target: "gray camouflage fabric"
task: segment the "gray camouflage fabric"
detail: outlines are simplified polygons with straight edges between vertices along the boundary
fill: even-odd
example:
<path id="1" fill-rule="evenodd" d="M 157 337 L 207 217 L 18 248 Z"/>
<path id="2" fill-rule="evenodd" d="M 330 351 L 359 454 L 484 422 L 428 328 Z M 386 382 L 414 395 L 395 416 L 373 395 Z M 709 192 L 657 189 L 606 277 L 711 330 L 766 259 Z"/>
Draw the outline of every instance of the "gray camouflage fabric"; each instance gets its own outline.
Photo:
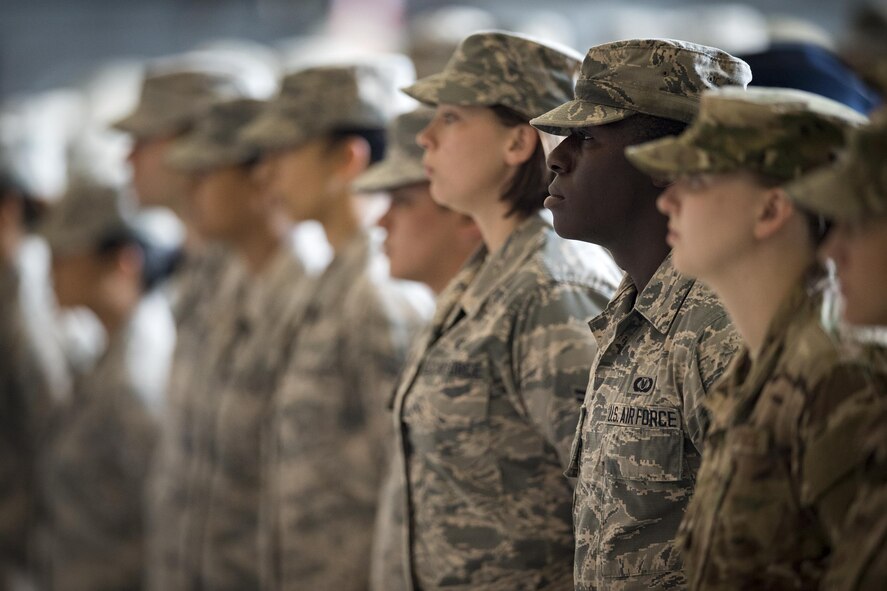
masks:
<path id="1" fill-rule="evenodd" d="M 529 119 L 551 109 L 569 99 L 572 94 L 574 80 L 582 56 L 566 46 L 555 46 L 521 35 L 500 31 L 486 31 L 469 35 L 459 45 L 442 72 L 426 77 L 403 89 L 406 94 L 425 104 L 432 105 L 443 103 L 465 106 L 506 106 Z"/>
<path id="2" fill-rule="evenodd" d="M 141 589 L 145 575 L 146 543 L 145 505 L 147 500 L 147 478 L 157 432 L 156 402 L 162 397 L 161 385 L 173 348 L 173 322 L 165 301 L 156 296 L 147 296 L 141 303 L 128 324 L 110 339 L 107 351 L 90 372 L 75 379 L 72 399 L 54 408 L 50 434 L 41 451 L 39 482 L 43 512 L 38 554 L 44 588 L 49 590 L 88 591 Z"/>
<path id="3" fill-rule="evenodd" d="M 398 537 L 388 540 L 400 553 L 401 572 L 383 571 L 393 579 L 377 584 L 376 589 L 462 589 L 467 590 L 572 589 L 572 536 L 570 518 L 571 483 L 562 477 L 580 401 L 595 348 L 585 323 L 605 306 L 619 272 L 602 248 L 594 259 L 557 236 L 549 223 L 536 214 L 524 221 L 495 254 L 481 247 L 440 296 L 432 325 L 415 344 L 396 391 L 394 410 L 398 439 L 394 466 L 401 483 L 390 484 L 386 493 L 399 493 L 399 502 L 382 501 L 407 517 Z"/>
<path id="4" fill-rule="evenodd" d="M 639 113 L 690 123 L 698 111 L 700 94 L 705 90 L 725 86 L 746 86 L 751 80 L 751 70 L 746 62 L 718 49 L 682 41 L 662 39 L 636 39 L 607 43 L 590 48 L 582 64 L 573 100 L 567 100 L 531 121 L 532 125 L 545 132 L 558 135 L 569 135 L 571 129 L 608 124 Z"/>
<path id="5" fill-rule="evenodd" d="M 239 134 L 246 124 L 256 117 L 266 103 L 251 99 L 236 99 L 215 104 L 196 122 L 193 128 L 175 141 L 168 154 L 167 161 L 170 166 L 188 172 L 197 172 L 246 163 L 258 157 L 259 149 L 240 140 Z"/>
<path id="6" fill-rule="evenodd" d="M 864 455 L 858 431 L 870 416 L 872 405 L 887 391 L 887 373 L 876 377 L 864 361 L 841 350 L 820 325 L 821 297 L 809 295 L 808 281 L 804 277 L 782 303 L 754 360 L 743 348 L 705 403 L 712 415 L 703 462 L 698 474 L 696 491 L 680 529 L 679 540 L 691 589 L 819 589 L 836 541 L 841 538 L 848 505 L 858 491 Z"/>
<path id="7" fill-rule="evenodd" d="M 425 290 L 408 292 L 405 285 L 389 280 L 377 245 L 365 234 L 358 234 L 335 257 L 316 283 L 300 325 L 296 330 L 290 358 L 272 400 L 262 462 L 264 488 L 260 516 L 260 545 L 263 589 L 282 591 L 301 589 L 334 589 L 338 591 L 363 591 L 367 588 L 373 521 L 385 458 L 391 447 L 391 429 L 384 409 L 410 342 L 431 312 L 432 301 Z"/>
<path id="8" fill-rule="evenodd" d="M 215 72 L 185 71 L 149 72 L 143 82 L 138 104 L 130 114 L 113 124 L 114 128 L 132 135 L 137 138 L 146 138 L 179 133 L 190 127 L 213 103 L 242 97 L 246 94 L 236 77 L 230 74 Z"/>
<path id="9" fill-rule="evenodd" d="M 870 125 L 850 131 L 847 148 L 834 167 L 813 173 L 788 186 L 787 191 L 798 203 L 811 210 L 836 220 L 857 220 L 870 216 L 887 216 L 887 166 L 884 159 L 887 154 L 887 108 L 882 108 L 878 113 L 874 114 Z"/>
<path id="10" fill-rule="evenodd" d="M 400 115 L 394 119 L 387 131 L 387 143 L 386 154 L 382 160 L 372 165 L 356 179 L 352 189 L 358 192 L 371 192 L 386 191 L 428 181 L 422 163 L 424 151 L 416 141 L 416 135 L 431 122 L 434 113 L 432 109 L 421 107 L 413 111 Z"/>
<path id="11" fill-rule="evenodd" d="M 756 87 L 744 89 L 733 87 L 703 92 L 698 117 L 684 133 L 677 137 L 672 136 L 626 148 L 626 156 L 634 165 L 651 176 L 670 179 L 689 174 L 734 172 L 740 170 L 752 171 L 783 181 L 796 179 L 806 172 L 829 163 L 844 143 L 845 132 L 852 126 L 864 123 L 866 118 L 842 104 L 814 94 L 798 90 Z"/>
<path id="12" fill-rule="evenodd" d="M 584 591 L 606 589 L 678 589 L 686 587 L 681 555 L 674 544 L 677 530 L 694 489 L 709 418 L 703 403 L 712 384 L 721 376 L 740 342 L 720 302 L 707 288 L 675 271 L 669 254 L 641 293 L 627 275 L 607 308 L 589 324 L 598 346 L 573 445 L 568 476 L 578 477 L 573 503 L 573 519 L 576 542 L 575 565 L 575 589 Z"/>
<path id="13" fill-rule="evenodd" d="M 413 66 L 405 56 L 391 56 L 386 60 L 379 59 L 350 65 L 312 67 L 290 74 L 283 78 L 279 94 L 267 104 L 255 121 L 242 131 L 242 141 L 256 146 L 263 150 L 273 150 L 294 148 L 311 139 L 338 130 L 369 129 L 384 129 L 395 114 L 392 109 L 396 101 L 397 84 L 411 81 L 414 77 Z"/>

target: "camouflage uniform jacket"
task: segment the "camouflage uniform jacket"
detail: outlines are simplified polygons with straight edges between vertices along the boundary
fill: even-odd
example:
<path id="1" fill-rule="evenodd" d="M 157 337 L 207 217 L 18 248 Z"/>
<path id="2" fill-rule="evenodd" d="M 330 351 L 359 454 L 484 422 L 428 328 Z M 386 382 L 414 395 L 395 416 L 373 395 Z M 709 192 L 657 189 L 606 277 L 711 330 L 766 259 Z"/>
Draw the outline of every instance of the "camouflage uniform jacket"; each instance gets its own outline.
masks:
<path id="1" fill-rule="evenodd" d="M 703 463 L 698 475 L 696 493 L 688 509 L 679 536 L 691 589 L 811 589 L 819 587 L 834 540 L 839 536 L 850 500 L 856 495 L 861 457 L 856 432 L 876 396 L 871 374 L 861 361 L 841 354 L 834 340 L 823 330 L 820 320 L 821 298 L 809 295 L 802 281 L 783 302 L 755 359 L 743 349 L 707 401 L 712 416 Z"/>
<path id="2" fill-rule="evenodd" d="M 576 537 L 575 572 L 576 590 L 681 588 L 685 583 L 680 556 L 673 541 L 694 487 L 708 420 L 702 402 L 711 385 L 720 377 L 740 341 L 718 299 L 702 285 L 677 273 L 669 255 L 640 293 L 627 276 L 605 311 L 589 324 L 599 346 L 582 408 L 567 475 L 578 476 L 573 507 L 574 532 Z"/>
<path id="3" fill-rule="evenodd" d="M 295 252 L 287 246 L 281 249 L 263 272 L 252 280 L 237 308 L 227 312 L 235 324 L 234 343 L 226 349 L 227 357 L 219 360 L 210 412 L 204 458 L 187 477 L 195 481 L 188 504 L 188 528 L 193 534 L 191 551 L 196 569 L 188 578 L 196 588 L 245 591 L 259 588 L 259 565 L 258 536 L 261 472 L 260 467 L 262 434 L 267 427 L 268 405 L 286 365 L 306 304 L 311 282 Z"/>
<path id="4" fill-rule="evenodd" d="M 173 319 L 164 299 L 150 295 L 139 306 L 127 326 L 110 339 L 107 350 L 91 372 L 76 379 L 71 400 L 55 408 L 51 435 L 41 455 L 40 482 L 45 522 L 41 528 L 40 550 L 41 566 L 48 590 L 94 591 L 142 588 L 145 564 L 145 520 L 146 483 L 157 430 L 156 408 L 152 408 L 163 390 L 157 385 L 169 364 L 173 348 Z"/>
<path id="5" fill-rule="evenodd" d="M 887 587 L 887 430 L 884 426 L 887 421 L 887 347 L 874 345 L 865 349 L 860 356 L 872 371 L 875 380 L 878 397 L 876 404 L 864 407 L 864 414 L 868 417 L 855 440 L 862 442 L 864 457 L 863 482 L 855 499 L 848 510 L 848 515 L 845 526 L 835 542 L 834 552 L 829 562 L 829 571 L 822 588 L 831 591 L 881 591 Z M 844 445 L 841 449 L 843 457 L 848 448 Z"/>
<path id="6" fill-rule="evenodd" d="M 149 513 L 150 537 L 148 580 L 148 588 L 157 591 L 173 591 L 190 587 L 187 580 L 197 569 L 193 552 L 197 542 L 193 537 L 196 530 L 188 525 L 193 499 L 202 499 L 206 492 L 192 489 L 202 481 L 192 475 L 207 473 L 206 463 L 215 412 L 215 396 L 220 361 L 231 347 L 236 326 L 237 302 L 246 288 L 247 279 L 242 268 L 229 262 L 212 281 L 201 286 L 203 297 L 200 304 L 189 315 L 177 319 L 178 332 L 173 365 L 171 369 L 160 427 L 158 447 L 151 473 Z"/>
<path id="7" fill-rule="evenodd" d="M 384 408 L 411 339 L 430 315 L 433 301 L 424 289 L 407 294 L 405 285 L 389 280 L 382 256 L 368 235 L 361 233 L 340 251 L 317 281 L 295 339 L 289 362 L 273 398 L 263 456 L 264 478 L 260 531 L 260 545 L 264 589 L 279 590 L 304 589 L 366 590 L 368 582 L 370 542 L 384 455 L 390 448 L 391 429 Z"/>
<path id="8" fill-rule="evenodd" d="M 572 537 L 570 522 L 571 484 L 562 476 L 578 414 L 578 397 L 583 392 L 595 346 L 585 323 L 605 306 L 615 284 L 603 278 L 609 276 L 580 256 L 574 245 L 557 237 L 549 223 L 534 215 L 517 227 L 502 247 L 492 255 L 483 247 L 464 267 L 440 297 L 433 324 L 412 353 L 397 390 L 394 412 L 400 440 L 395 461 L 407 484 L 404 514 L 409 518 L 400 538 L 404 569 L 395 585 L 427 589 L 446 588 L 470 590 L 572 589 Z"/>

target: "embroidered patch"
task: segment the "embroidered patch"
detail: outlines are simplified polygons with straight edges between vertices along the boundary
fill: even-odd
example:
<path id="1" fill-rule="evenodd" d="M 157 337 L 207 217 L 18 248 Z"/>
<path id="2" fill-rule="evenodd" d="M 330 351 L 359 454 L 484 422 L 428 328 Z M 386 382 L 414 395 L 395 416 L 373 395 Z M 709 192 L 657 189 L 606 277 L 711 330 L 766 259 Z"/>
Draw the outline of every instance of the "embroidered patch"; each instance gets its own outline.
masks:
<path id="1" fill-rule="evenodd" d="M 672 429 L 680 428 L 680 413 L 675 408 L 661 407 L 642 407 L 613 403 L 608 406 L 605 423 L 623 426 L 639 426 Z"/>
<path id="2" fill-rule="evenodd" d="M 646 393 L 650 392 L 655 384 L 655 379 L 652 377 L 640 376 L 635 378 L 632 384 L 632 388 L 633 392 L 638 393 Z"/>

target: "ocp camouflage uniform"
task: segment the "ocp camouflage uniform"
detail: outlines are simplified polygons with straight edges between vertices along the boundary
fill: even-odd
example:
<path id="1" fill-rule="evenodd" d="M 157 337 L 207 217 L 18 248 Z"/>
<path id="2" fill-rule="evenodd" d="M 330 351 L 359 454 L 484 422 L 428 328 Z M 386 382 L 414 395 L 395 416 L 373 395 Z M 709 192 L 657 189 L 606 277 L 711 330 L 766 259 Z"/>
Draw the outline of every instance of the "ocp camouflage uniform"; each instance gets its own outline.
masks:
<path id="1" fill-rule="evenodd" d="M 669 254 L 642 290 L 627 275 L 610 304 L 590 325 L 598 347 L 573 444 L 568 476 L 578 477 L 572 508 L 575 541 L 575 589 L 671 589 L 685 586 L 681 557 L 673 538 L 694 489 L 708 418 L 702 403 L 710 387 L 720 377 L 740 341 L 719 301 L 707 288 L 675 271 Z M 642 39 L 613 42 L 590 48 L 583 62 L 573 99 L 531 121 L 532 125 L 546 132 L 564 136 L 579 128 L 610 124 L 640 114 L 689 123 L 697 113 L 700 93 L 705 89 L 728 85 L 746 86 L 752 76 L 746 63 L 720 50 L 683 41 Z"/>
<path id="2" fill-rule="evenodd" d="M 678 534 L 689 582 L 692 589 L 803 589 L 819 587 L 834 541 L 839 538 L 847 506 L 856 493 L 862 454 L 854 435 L 879 389 L 887 386 L 887 376 L 879 378 L 880 386 L 861 360 L 843 354 L 821 325 L 822 297 L 811 293 L 811 283 L 824 275 L 817 265 L 794 284 L 770 322 L 763 344 L 754 354 L 744 347 L 705 403 L 712 416 L 696 490 Z M 685 174 L 714 174 L 747 171 L 788 184 L 804 172 L 827 164 L 844 141 L 844 130 L 866 119 L 843 104 L 806 92 L 784 89 L 720 89 L 703 94 L 699 117 L 680 137 L 670 137 L 627 149 L 628 159 L 653 176 L 672 178 Z"/>
<path id="3" fill-rule="evenodd" d="M 887 374 L 887 349 L 881 340 L 865 348 L 859 360 L 881 379 L 877 402 L 862 408 L 867 420 L 848 439 L 861 442 L 864 461 L 862 480 L 859 492 L 847 511 L 847 519 L 840 534 L 834 542 L 834 550 L 829 562 L 829 571 L 821 587 L 836 591 L 879 591 L 887 587 L 887 428 L 887 391 L 882 378 Z M 887 151 L 887 110 L 882 109 L 873 115 L 871 124 L 850 132 L 847 147 L 835 166 L 807 175 L 788 188 L 791 196 L 803 206 L 832 220 L 845 224 L 864 223 L 868 219 L 887 215 L 887 179 L 884 174 Z M 841 442 L 843 460 L 847 442 Z M 873 273 L 884 270 L 871 269 Z"/>
<path id="4" fill-rule="evenodd" d="M 430 301 L 424 292 L 407 294 L 400 285 L 391 283 L 381 265 L 379 249 L 362 233 L 337 254 L 325 272 L 318 278 L 300 326 L 295 331 L 290 362 L 274 396 L 263 464 L 265 480 L 261 537 L 265 589 L 366 589 L 374 515 L 386 451 L 390 450 L 391 433 L 384 404 L 392 389 L 410 342 L 430 312 Z"/>

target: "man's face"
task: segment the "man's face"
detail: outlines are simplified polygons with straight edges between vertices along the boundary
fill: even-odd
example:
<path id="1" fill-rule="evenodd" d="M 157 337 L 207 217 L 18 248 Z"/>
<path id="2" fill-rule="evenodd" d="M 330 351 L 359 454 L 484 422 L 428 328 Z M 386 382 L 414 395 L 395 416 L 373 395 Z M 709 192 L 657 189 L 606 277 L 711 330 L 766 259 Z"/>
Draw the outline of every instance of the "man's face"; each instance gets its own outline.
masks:
<path id="1" fill-rule="evenodd" d="M 628 221 L 634 214 L 640 196 L 644 196 L 649 192 L 650 180 L 629 163 L 624 154 L 625 148 L 635 142 L 625 120 L 605 125 L 576 129 L 552 151 L 548 158 L 548 165 L 557 174 L 550 186 L 550 194 L 544 206 L 552 212 L 556 231 L 560 236 L 608 246 L 623 236 Z"/>
<path id="2" fill-rule="evenodd" d="M 263 156 L 255 170 L 256 180 L 267 196 L 282 203 L 292 220 L 298 222 L 313 220 L 319 221 L 322 217 L 326 200 L 333 178 L 335 154 L 331 151 L 325 138 L 316 138 L 296 147 L 270 152 Z"/>
<path id="3" fill-rule="evenodd" d="M 225 166 L 208 171 L 193 177 L 191 188 L 192 212 L 194 226 L 201 235 L 210 240 L 232 242 L 249 231 L 251 226 L 258 224 L 261 216 L 259 200 L 256 195 L 256 189 L 247 168 L 239 166 Z"/>
<path id="4" fill-rule="evenodd" d="M 177 172 L 167 165 L 166 158 L 170 147 L 176 138 L 175 134 L 155 137 L 135 139 L 128 157 L 132 170 L 132 181 L 140 204 L 144 207 L 164 206 L 177 210 L 186 194 L 187 188 L 187 176 Z"/>

